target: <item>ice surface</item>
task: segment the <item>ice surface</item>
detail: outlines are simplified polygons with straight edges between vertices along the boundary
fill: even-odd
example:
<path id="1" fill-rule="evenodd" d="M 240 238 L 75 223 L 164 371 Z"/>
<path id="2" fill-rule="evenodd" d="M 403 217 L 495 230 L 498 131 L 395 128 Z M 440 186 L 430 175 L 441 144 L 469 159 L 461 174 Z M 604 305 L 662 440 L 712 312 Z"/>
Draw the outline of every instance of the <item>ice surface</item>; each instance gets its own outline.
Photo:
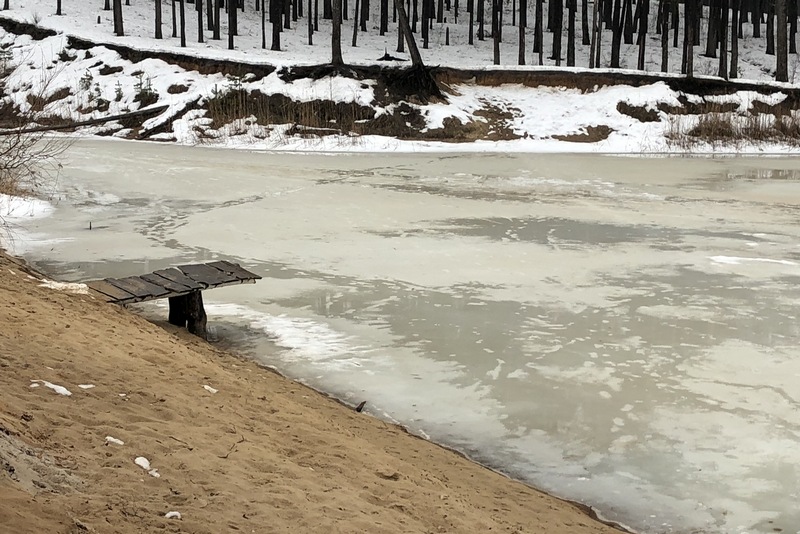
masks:
<path id="1" fill-rule="evenodd" d="M 791 532 L 800 522 L 796 507 L 800 454 L 794 446 L 800 427 L 794 406 L 800 401 L 797 317 L 800 230 L 794 222 L 799 196 L 800 163 L 792 159 L 650 159 L 573 156 L 339 156 L 265 154 L 139 145 L 79 142 L 72 148 L 61 186 L 117 196 L 100 223 L 111 231 L 78 232 L 79 239 L 40 253 L 68 280 L 127 275 L 184 263 L 231 258 L 264 277 L 255 285 L 219 289 L 208 295 L 206 310 L 219 338 L 246 348 L 263 363 L 354 404 L 366 399 L 372 411 L 516 477 L 597 507 L 605 516 L 654 534 L 701 531 L 709 534 Z M 48 240 L 74 232 L 97 205 L 66 197 L 52 217 L 32 220 L 29 226 Z M 99 165 L 93 155 L 101 147 L 117 167 Z M 155 305 L 141 309 L 163 319 L 164 310 Z M 185 187 L 200 179 L 204 188 Z"/>

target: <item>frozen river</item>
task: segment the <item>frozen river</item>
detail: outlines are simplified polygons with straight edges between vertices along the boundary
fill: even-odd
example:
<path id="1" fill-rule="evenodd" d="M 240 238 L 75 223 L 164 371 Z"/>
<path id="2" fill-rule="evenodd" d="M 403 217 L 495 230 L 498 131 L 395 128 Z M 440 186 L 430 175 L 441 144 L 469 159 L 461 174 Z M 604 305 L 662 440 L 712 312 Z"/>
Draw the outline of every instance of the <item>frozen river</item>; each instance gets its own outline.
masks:
<path id="1" fill-rule="evenodd" d="M 221 258 L 239 262 L 265 278 L 256 285 L 214 290 L 205 294 L 213 339 L 232 345 L 280 371 L 355 404 L 365 399 L 370 413 L 401 422 L 415 432 L 464 451 L 474 458 L 561 496 L 591 504 L 605 516 L 649 533 L 800 533 L 800 187 L 799 159 L 654 159 L 559 155 L 328 155 L 253 153 L 118 142 L 80 141 L 68 151 L 53 216 L 26 222 L 16 241 L 22 253 L 58 278 L 72 280 L 139 274 L 170 265 Z M 152 305 L 143 312 L 165 316 L 164 309 Z"/>

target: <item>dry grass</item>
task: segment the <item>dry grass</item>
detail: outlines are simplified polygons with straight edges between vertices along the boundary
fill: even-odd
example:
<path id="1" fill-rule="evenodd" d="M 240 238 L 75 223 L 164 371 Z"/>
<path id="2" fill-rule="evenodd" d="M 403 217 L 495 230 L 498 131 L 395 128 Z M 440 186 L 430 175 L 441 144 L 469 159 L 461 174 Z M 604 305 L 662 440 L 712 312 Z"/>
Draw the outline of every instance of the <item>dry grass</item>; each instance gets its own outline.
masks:
<path id="1" fill-rule="evenodd" d="M 748 114 L 726 111 L 711 111 L 706 114 L 669 116 L 665 135 L 671 145 L 686 149 L 690 149 L 700 143 L 705 143 L 714 146 L 728 145 L 737 146 L 750 143 L 775 143 L 793 146 L 800 146 L 800 119 L 796 114 L 776 115 L 760 113 Z"/>

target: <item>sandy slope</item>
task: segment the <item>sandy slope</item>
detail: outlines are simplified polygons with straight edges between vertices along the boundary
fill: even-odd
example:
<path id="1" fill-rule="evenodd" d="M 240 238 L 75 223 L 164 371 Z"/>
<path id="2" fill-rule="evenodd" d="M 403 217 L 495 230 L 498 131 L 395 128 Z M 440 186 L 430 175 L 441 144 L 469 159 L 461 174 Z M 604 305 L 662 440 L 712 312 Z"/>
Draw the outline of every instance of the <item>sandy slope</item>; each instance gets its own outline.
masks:
<path id="1" fill-rule="evenodd" d="M 596 533 L 616 531 L 590 519 L 575 507 L 516 483 L 392 426 L 357 413 L 298 384 L 212 348 L 177 330 L 166 330 L 118 307 L 42 287 L 6 257 L 0 257 L 0 430 L 0 532 L 287 532 L 489 532 Z M 31 387 L 31 380 L 44 380 L 67 388 L 72 396 L 64 396 L 45 386 Z M 148 458 L 161 477 L 153 477 L 133 462 L 138 455 Z M 167 511 L 180 511 L 182 520 L 163 518 Z M 108 435 L 124 441 L 124 446 L 105 442 Z M 204 384 L 219 390 L 216 394 L 203 389 Z"/>

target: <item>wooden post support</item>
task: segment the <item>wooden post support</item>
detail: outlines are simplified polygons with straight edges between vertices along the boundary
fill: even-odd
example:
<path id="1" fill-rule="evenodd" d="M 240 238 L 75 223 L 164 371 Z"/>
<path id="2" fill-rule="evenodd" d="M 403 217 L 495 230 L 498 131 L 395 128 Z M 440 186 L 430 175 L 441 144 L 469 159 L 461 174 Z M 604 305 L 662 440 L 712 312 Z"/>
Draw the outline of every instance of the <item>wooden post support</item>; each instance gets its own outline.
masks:
<path id="1" fill-rule="evenodd" d="M 186 295 L 187 328 L 189 332 L 207 340 L 207 316 L 204 309 L 202 295 L 201 291 L 194 291 Z"/>
<path id="2" fill-rule="evenodd" d="M 197 290 L 188 294 L 176 297 L 169 297 L 169 323 L 181 327 L 186 327 L 190 333 L 194 334 L 204 339 L 207 339 L 207 316 L 204 309 L 202 295 L 201 291 Z"/>

